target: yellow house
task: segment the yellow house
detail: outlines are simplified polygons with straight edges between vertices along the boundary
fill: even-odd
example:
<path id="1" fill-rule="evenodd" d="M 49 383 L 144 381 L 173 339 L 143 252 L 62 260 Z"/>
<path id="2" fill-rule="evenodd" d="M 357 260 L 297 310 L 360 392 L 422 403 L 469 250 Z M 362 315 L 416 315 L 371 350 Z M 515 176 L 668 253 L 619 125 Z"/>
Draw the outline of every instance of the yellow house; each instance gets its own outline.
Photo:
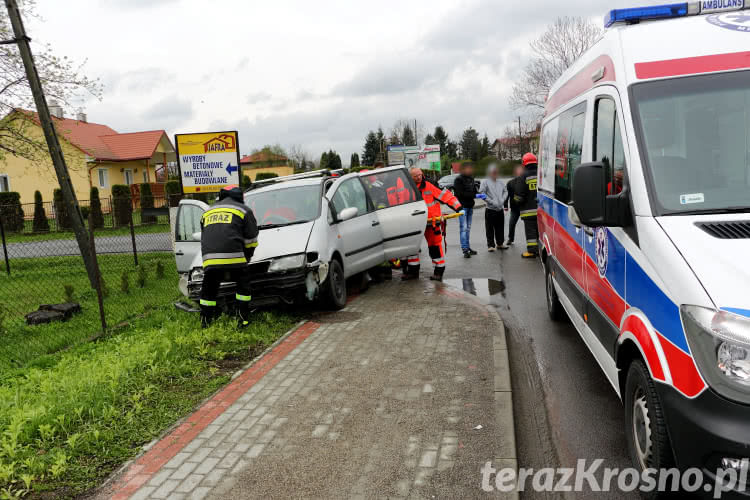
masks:
<path id="1" fill-rule="evenodd" d="M 241 175 L 246 175 L 254 182 L 259 173 L 275 173 L 280 177 L 294 174 L 294 168 L 290 166 L 288 158 L 282 155 L 275 154 L 269 151 L 263 150 L 250 155 L 243 156 L 240 161 Z"/>
<path id="2" fill-rule="evenodd" d="M 164 130 L 128 133 L 119 133 L 105 125 L 88 122 L 84 113 L 79 113 L 75 119 L 63 118 L 61 107 L 52 105 L 50 109 L 74 188 L 79 200 L 89 200 L 91 187 L 98 187 L 101 199 L 111 196 L 111 186 L 118 184 L 131 185 L 145 183 L 166 182 L 167 172 L 166 166 L 176 161 L 175 149 Z M 40 152 L 33 158 L 8 154 L 0 161 L 0 191 L 20 192 L 22 204 L 34 202 L 34 192 L 39 189 L 45 201 L 52 201 L 53 192 L 59 185 L 50 157 L 46 152 Z M 46 145 L 37 114 L 31 111 L 15 110 L 3 119 L 14 121 L 23 127 L 23 136 Z"/>

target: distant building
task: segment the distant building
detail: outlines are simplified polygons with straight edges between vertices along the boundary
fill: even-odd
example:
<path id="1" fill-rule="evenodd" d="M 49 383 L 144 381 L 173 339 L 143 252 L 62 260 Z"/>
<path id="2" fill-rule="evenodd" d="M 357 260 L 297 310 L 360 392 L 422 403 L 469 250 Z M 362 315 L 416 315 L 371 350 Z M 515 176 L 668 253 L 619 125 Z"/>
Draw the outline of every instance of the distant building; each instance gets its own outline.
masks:
<path id="1" fill-rule="evenodd" d="M 62 108 L 51 102 L 50 109 L 75 192 L 79 200 L 88 200 L 91 186 L 98 187 L 102 198 L 111 196 L 111 186 L 117 184 L 165 183 L 167 178 L 167 167 L 176 161 L 175 150 L 164 130 L 158 130 L 129 133 L 119 133 L 106 125 L 88 122 L 85 114 L 79 113 L 75 119 L 63 117 Z M 34 202 L 34 192 L 39 189 L 45 201 L 52 201 L 53 192 L 59 185 L 50 157 L 46 152 L 40 152 L 36 160 L 8 154 L 0 162 L 0 191 L 12 191 L 20 193 L 22 203 Z M 23 135 L 46 145 L 37 112 L 16 109 L 1 120 L 13 121 Z"/>
<path id="2" fill-rule="evenodd" d="M 282 176 L 292 175 L 295 169 L 290 164 L 289 160 L 286 156 L 275 154 L 267 150 L 264 150 L 242 157 L 240 161 L 241 175 L 247 175 L 253 182 L 259 173 L 274 173 L 281 177 Z"/>
<path id="3" fill-rule="evenodd" d="M 527 135 L 523 140 L 522 148 L 519 148 L 519 136 L 508 136 L 496 139 L 490 148 L 490 152 L 499 160 L 520 160 L 523 155 L 528 151 L 538 155 L 539 149 L 540 128 L 538 128 Z"/>

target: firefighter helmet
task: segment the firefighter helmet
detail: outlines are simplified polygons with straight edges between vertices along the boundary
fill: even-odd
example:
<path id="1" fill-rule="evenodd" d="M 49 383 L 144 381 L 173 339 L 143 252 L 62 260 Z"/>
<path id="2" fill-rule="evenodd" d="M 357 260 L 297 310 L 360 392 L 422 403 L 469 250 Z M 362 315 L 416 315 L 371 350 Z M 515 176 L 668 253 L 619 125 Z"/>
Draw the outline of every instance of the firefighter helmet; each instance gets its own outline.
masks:
<path id="1" fill-rule="evenodd" d="M 526 166 L 530 164 L 536 164 L 538 163 L 536 155 L 532 153 L 527 153 L 523 156 L 522 161 L 522 165 Z"/>

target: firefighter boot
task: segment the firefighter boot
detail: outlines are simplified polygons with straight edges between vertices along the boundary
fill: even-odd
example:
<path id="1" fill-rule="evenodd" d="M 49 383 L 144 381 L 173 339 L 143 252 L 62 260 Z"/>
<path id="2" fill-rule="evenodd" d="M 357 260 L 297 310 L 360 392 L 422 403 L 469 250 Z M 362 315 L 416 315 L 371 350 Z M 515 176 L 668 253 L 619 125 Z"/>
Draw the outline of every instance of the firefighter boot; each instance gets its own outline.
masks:
<path id="1" fill-rule="evenodd" d="M 443 280 L 443 276 L 445 271 L 445 267 L 438 267 L 434 269 L 434 274 L 430 278 L 430 280 L 440 282 L 444 281 Z"/>
<path id="2" fill-rule="evenodd" d="M 401 279 L 404 281 L 407 281 L 419 279 L 420 265 L 408 265 Z"/>
<path id="3" fill-rule="evenodd" d="M 250 310 L 250 302 L 238 302 L 237 310 L 238 322 L 238 328 L 242 329 L 247 328 L 250 324 L 251 313 Z"/>
<path id="4" fill-rule="evenodd" d="M 204 329 L 209 327 L 218 317 L 217 310 L 217 306 L 212 306 L 200 305 L 200 313 L 201 325 Z"/>

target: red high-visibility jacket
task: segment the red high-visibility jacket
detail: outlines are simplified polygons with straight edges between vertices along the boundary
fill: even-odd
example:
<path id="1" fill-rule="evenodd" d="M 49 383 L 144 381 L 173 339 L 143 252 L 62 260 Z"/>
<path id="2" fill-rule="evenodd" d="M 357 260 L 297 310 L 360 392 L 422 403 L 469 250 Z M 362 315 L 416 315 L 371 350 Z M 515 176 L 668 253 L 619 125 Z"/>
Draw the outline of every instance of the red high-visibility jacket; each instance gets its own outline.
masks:
<path id="1" fill-rule="evenodd" d="M 428 210 L 428 219 L 430 219 L 441 216 L 441 212 L 440 203 L 450 206 L 456 212 L 461 211 L 462 205 L 450 190 L 446 188 L 442 190 L 425 179 L 422 183 L 419 187 Z"/>
<path id="2" fill-rule="evenodd" d="M 411 191 L 405 187 L 403 180 L 399 176 L 395 186 L 390 187 L 386 190 L 389 206 L 396 206 L 412 201 L 412 195 Z"/>

